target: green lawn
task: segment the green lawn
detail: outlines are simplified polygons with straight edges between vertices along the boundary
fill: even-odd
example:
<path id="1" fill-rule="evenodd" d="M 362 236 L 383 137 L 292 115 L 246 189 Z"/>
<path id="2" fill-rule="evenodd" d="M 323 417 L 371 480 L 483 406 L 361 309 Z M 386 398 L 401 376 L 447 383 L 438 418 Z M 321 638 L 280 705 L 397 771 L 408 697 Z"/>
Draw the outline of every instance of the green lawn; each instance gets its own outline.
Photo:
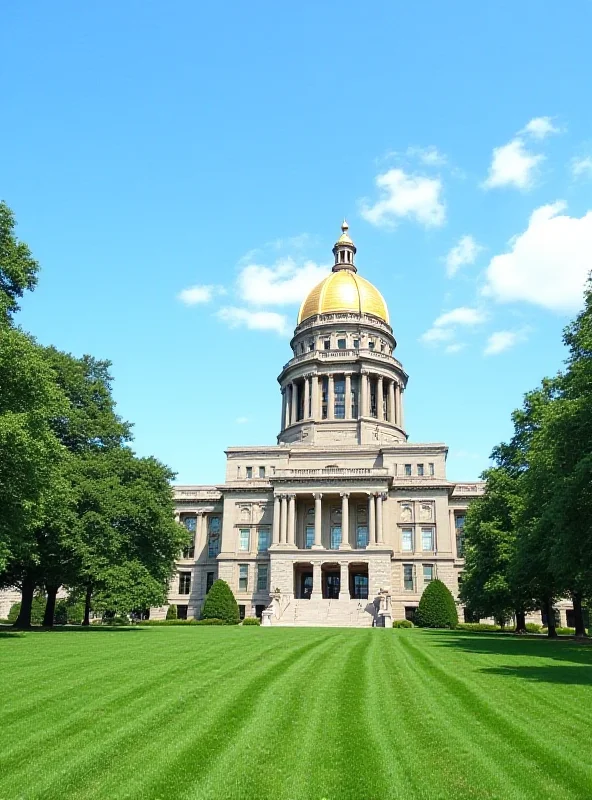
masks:
<path id="1" fill-rule="evenodd" d="M 436 631 L 171 627 L 111 630 L 0 633 L 1 706 L 0 711 L 0 799 L 63 798 L 181 800 L 185 798 L 257 798 L 273 800 L 361 800 L 393 798 L 592 798 L 592 648 L 572 642 Z"/>

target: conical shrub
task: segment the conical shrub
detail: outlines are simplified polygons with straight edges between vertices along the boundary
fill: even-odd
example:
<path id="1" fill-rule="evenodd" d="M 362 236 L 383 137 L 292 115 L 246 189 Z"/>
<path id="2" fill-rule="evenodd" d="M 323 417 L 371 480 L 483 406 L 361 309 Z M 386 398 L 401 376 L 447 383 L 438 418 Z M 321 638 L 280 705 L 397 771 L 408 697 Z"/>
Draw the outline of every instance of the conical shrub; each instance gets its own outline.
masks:
<path id="1" fill-rule="evenodd" d="M 223 619 L 225 623 L 234 625 L 239 623 L 239 611 L 237 602 L 231 589 L 226 581 L 218 579 L 213 584 L 205 599 L 201 614 L 201 619 Z"/>
<path id="2" fill-rule="evenodd" d="M 415 624 L 421 627 L 436 628 L 454 628 L 458 623 L 458 616 L 455 601 L 450 591 L 441 580 L 432 580 L 423 592 L 415 617 Z"/>

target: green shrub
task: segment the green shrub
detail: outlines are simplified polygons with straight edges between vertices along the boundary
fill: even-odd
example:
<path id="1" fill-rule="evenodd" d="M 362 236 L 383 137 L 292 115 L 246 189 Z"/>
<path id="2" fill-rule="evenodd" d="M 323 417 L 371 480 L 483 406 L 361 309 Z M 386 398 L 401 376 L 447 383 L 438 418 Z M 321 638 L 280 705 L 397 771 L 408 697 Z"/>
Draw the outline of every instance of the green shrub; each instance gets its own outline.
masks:
<path id="1" fill-rule="evenodd" d="M 145 626 L 171 626 L 190 625 L 194 625 L 198 624 L 198 620 L 192 618 L 190 619 L 167 619 L 145 620 L 138 622 L 138 625 Z"/>
<path id="2" fill-rule="evenodd" d="M 458 623 L 456 627 L 459 630 L 474 631 L 476 632 L 499 631 L 502 629 L 499 625 L 491 623 L 468 623 L 462 622 L 464 623 Z"/>
<path id="3" fill-rule="evenodd" d="M 243 625 L 252 626 L 259 626 L 261 623 L 260 619 L 256 617 L 245 617 L 242 623 Z"/>
<path id="4" fill-rule="evenodd" d="M 174 604 L 172 604 L 168 606 L 166 614 L 166 619 L 169 620 L 176 620 L 177 618 L 177 606 Z"/>
<path id="5" fill-rule="evenodd" d="M 400 619 L 402 620 L 394 620 L 393 623 L 392 627 L 397 629 L 402 628 L 412 628 L 414 627 L 413 623 L 409 620 L 405 619 Z"/>
<path id="6" fill-rule="evenodd" d="M 228 624 L 225 619 L 215 618 L 203 618 L 195 621 L 195 624 L 200 625 L 224 625 Z M 232 624 L 238 624 L 236 623 L 229 623 Z"/>
<path id="7" fill-rule="evenodd" d="M 42 625 L 46 603 L 46 597 L 43 595 L 35 595 L 32 603 L 31 622 L 35 625 Z M 22 603 L 18 602 L 13 604 L 8 615 L 8 620 L 11 624 L 15 622 L 20 612 L 21 604 Z"/>
<path id="8" fill-rule="evenodd" d="M 531 623 L 526 623 L 525 628 L 528 633 L 540 633 L 542 629 L 542 626 L 536 623 L 529 622 Z"/>
<path id="9" fill-rule="evenodd" d="M 201 614 L 202 619 L 218 619 L 223 620 L 227 624 L 238 624 L 240 620 L 238 605 L 231 589 L 226 581 L 218 579 L 213 584 L 205 599 Z"/>
<path id="10" fill-rule="evenodd" d="M 415 624 L 421 627 L 436 628 L 455 628 L 458 623 L 458 616 L 454 598 L 444 583 L 437 579 L 430 582 L 424 590 L 415 615 Z"/>

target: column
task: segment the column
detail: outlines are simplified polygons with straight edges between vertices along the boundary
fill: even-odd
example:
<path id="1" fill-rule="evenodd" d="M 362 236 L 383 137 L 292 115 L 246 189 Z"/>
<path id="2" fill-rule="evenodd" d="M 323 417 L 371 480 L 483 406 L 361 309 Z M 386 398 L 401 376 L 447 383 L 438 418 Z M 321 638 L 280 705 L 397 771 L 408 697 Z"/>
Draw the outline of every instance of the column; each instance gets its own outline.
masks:
<path id="1" fill-rule="evenodd" d="M 308 419 L 310 415 L 309 413 L 310 397 L 310 377 L 305 375 L 304 382 L 304 402 L 303 419 Z"/>
<path id="2" fill-rule="evenodd" d="M 281 388 L 282 401 L 281 424 L 280 429 L 283 430 L 286 426 L 286 388 Z"/>
<path id="3" fill-rule="evenodd" d="M 351 374 L 346 372 L 345 377 L 345 419 L 351 419 L 351 411 L 352 407 L 351 396 Z"/>
<path id="4" fill-rule="evenodd" d="M 401 428 L 401 420 L 400 397 L 400 384 L 397 382 L 395 385 L 395 423 Z"/>
<path id="5" fill-rule="evenodd" d="M 349 581 L 349 566 L 348 562 L 340 562 L 340 585 L 339 600 L 350 600 Z"/>
<path id="6" fill-rule="evenodd" d="M 175 512 L 174 514 L 174 518 L 177 523 L 181 524 L 181 517 L 180 512 Z"/>
<path id="7" fill-rule="evenodd" d="M 352 549 L 349 540 L 349 493 L 345 492 L 341 493 L 342 503 L 342 536 L 340 545 L 340 549 Z"/>
<path id="8" fill-rule="evenodd" d="M 388 386 L 388 421 L 393 424 L 396 423 L 395 408 L 395 384 L 394 380 L 390 380 Z"/>
<path id="9" fill-rule="evenodd" d="M 328 378 L 328 384 L 327 407 L 327 419 L 331 420 L 334 419 L 335 394 L 334 391 L 334 375 L 329 373 Z"/>
<path id="10" fill-rule="evenodd" d="M 400 407 L 400 422 L 399 424 L 401 428 L 404 428 L 404 424 L 403 397 L 404 390 L 402 386 L 401 385 L 400 392 L 400 399 L 399 403 Z"/>
<path id="11" fill-rule="evenodd" d="M 275 547 L 279 544 L 280 540 L 280 496 L 275 494 L 274 499 L 273 519 L 272 534 L 272 543 Z"/>
<path id="12" fill-rule="evenodd" d="M 376 544 L 376 528 L 375 505 L 375 497 L 374 493 L 369 493 L 368 502 L 368 522 L 369 542 L 369 546 L 372 546 Z"/>
<path id="13" fill-rule="evenodd" d="M 384 410 L 383 399 L 384 389 L 383 376 L 379 375 L 377 380 L 376 395 L 377 419 L 380 420 L 384 420 Z"/>
<path id="14" fill-rule="evenodd" d="M 322 578 L 321 561 L 317 562 L 313 562 L 313 583 L 311 595 L 311 600 L 322 599 L 322 587 L 321 582 Z"/>
<path id="15" fill-rule="evenodd" d="M 384 544 L 383 531 L 383 507 L 384 493 L 378 493 L 376 497 L 376 534 L 377 544 L 380 545 Z"/>
<path id="16" fill-rule="evenodd" d="M 314 540 L 313 549 L 322 549 L 322 493 L 314 493 L 315 505 L 314 528 Z"/>
<path id="17" fill-rule="evenodd" d="M 449 508 L 449 520 L 451 543 L 451 551 L 455 554 L 455 558 L 459 558 L 457 550 L 456 535 L 455 516 L 453 508 Z"/>
<path id="18" fill-rule="evenodd" d="M 368 416 L 368 377 L 367 373 L 363 372 L 360 375 L 360 416 L 364 417 Z"/>
<path id="19" fill-rule="evenodd" d="M 296 383 L 293 381 L 291 384 L 291 423 L 294 424 L 298 421 L 298 391 Z"/>
<path id="20" fill-rule="evenodd" d="M 295 494 L 288 494 L 288 509 L 287 532 L 287 544 L 294 547 L 295 529 L 295 518 L 296 514 L 295 509 Z"/>
<path id="21" fill-rule="evenodd" d="M 199 559 L 203 548 L 205 544 L 205 540 L 203 536 L 204 518 L 204 513 L 198 510 L 196 513 L 196 520 L 195 543 L 195 557 L 197 561 Z"/>
<path id="22" fill-rule="evenodd" d="M 311 380 L 311 384 L 312 402 L 311 406 L 312 418 L 316 421 L 319 417 L 319 384 L 318 375 L 313 374 Z"/>
<path id="23" fill-rule="evenodd" d="M 287 495 L 281 495 L 281 505 L 280 528 L 280 544 L 286 544 L 287 534 Z"/>

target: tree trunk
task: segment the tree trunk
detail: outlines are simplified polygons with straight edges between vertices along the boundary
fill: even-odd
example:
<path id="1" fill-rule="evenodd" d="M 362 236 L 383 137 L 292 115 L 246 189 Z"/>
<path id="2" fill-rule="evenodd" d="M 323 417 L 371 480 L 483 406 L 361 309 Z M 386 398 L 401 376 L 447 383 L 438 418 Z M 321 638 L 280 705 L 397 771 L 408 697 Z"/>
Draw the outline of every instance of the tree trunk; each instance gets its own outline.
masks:
<path id="1" fill-rule="evenodd" d="M 557 635 L 555 621 L 555 615 L 553 607 L 552 599 L 548 598 L 544 601 L 544 606 L 547 618 L 548 638 L 557 638 Z"/>
<path id="2" fill-rule="evenodd" d="M 515 633 L 526 633 L 526 626 L 525 611 L 516 609 L 515 612 L 516 625 L 515 629 Z"/>
<path id="3" fill-rule="evenodd" d="M 42 623 L 43 627 L 53 627 L 54 623 L 56 599 L 59 586 L 46 586 L 47 596 L 47 600 Z"/>
<path id="4" fill-rule="evenodd" d="M 582 604 L 582 595 L 578 592 L 572 592 L 572 597 L 574 613 L 575 629 L 575 635 L 579 637 L 584 637 L 587 635 L 585 629 Z"/>
<path id="5" fill-rule="evenodd" d="M 34 595 L 35 585 L 33 578 L 27 573 L 23 578 L 21 590 L 21 605 L 19 614 L 14 624 L 14 628 L 31 628 L 31 620 L 32 604 Z"/>
<path id="6" fill-rule="evenodd" d="M 90 624 L 91 599 L 92 595 L 92 585 L 88 584 L 86 588 L 85 602 L 84 617 L 82 624 L 84 626 L 89 626 Z"/>

